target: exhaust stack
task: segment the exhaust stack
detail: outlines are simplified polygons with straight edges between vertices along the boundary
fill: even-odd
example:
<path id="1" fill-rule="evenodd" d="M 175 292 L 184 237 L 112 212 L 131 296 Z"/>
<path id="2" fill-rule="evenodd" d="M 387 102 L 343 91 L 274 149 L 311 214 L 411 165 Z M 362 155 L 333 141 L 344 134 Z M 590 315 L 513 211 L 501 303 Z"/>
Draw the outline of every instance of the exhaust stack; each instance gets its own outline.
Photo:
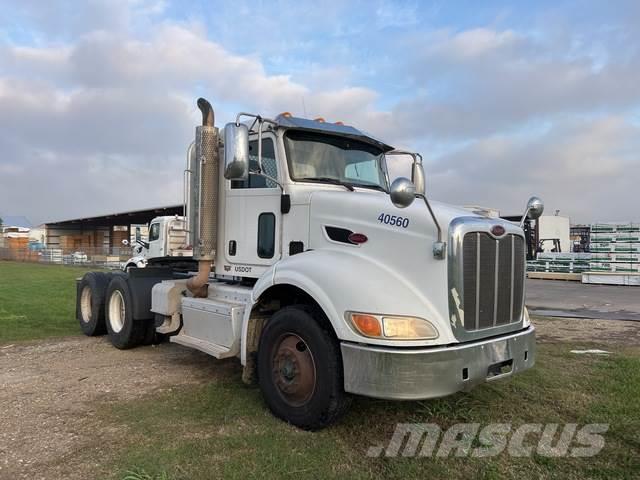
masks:
<path id="1" fill-rule="evenodd" d="M 203 98 L 199 98 L 197 104 L 202 113 L 202 125 L 196 127 L 195 154 L 192 158 L 190 182 L 190 204 L 189 214 L 190 236 L 193 246 L 193 256 L 199 263 L 197 276 L 190 278 L 187 283 L 187 287 L 195 297 L 206 297 L 208 292 L 208 281 L 211 270 L 211 265 L 215 261 L 217 234 L 218 184 L 219 174 L 218 130 L 214 125 L 214 112 L 209 102 Z"/>

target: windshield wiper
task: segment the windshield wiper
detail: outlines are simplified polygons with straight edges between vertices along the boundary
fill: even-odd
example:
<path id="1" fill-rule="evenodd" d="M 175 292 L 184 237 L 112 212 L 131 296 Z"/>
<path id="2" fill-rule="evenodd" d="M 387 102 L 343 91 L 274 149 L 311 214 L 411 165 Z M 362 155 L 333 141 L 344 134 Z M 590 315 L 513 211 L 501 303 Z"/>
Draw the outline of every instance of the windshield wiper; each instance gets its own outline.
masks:
<path id="1" fill-rule="evenodd" d="M 327 183 L 335 185 L 340 185 L 346 187 L 350 191 L 354 191 L 354 187 L 350 184 L 341 182 L 340 180 L 330 177 L 305 177 L 296 180 L 303 181 L 321 183 Z"/>
<path id="2" fill-rule="evenodd" d="M 350 183 L 351 186 L 361 188 L 368 188 L 373 189 L 384 192 L 388 191 L 383 187 L 379 185 L 366 183 Z"/>

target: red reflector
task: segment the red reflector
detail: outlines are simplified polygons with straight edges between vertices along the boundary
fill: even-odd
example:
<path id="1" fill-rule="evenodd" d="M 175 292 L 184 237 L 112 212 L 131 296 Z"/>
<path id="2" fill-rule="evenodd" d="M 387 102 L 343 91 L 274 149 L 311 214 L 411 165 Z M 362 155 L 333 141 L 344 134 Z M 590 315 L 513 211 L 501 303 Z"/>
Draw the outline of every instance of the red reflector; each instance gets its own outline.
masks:
<path id="1" fill-rule="evenodd" d="M 505 234 L 505 229 L 503 226 L 499 225 L 496 225 L 491 228 L 491 233 L 495 236 L 501 236 Z"/>
<path id="2" fill-rule="evenodd" d="M 368 241 L 368 237 L 365 235 L 361 233 L 351 233 L 348 237 L 348 239 L 351 243 L 356 244 L 360 244 L 364 243 Z"/>

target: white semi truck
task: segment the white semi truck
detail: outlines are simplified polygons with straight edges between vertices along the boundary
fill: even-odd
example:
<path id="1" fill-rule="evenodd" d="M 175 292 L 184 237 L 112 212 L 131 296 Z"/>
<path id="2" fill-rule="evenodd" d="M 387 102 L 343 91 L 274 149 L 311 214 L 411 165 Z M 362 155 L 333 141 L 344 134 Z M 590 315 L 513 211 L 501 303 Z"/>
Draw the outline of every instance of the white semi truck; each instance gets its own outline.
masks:
<path id="1" fill-rule="evenodd" d="M 176 215 L 172 216 L 163 216 L 155 217 L 149 222 L 147 240 L 142 240 L 139 229 L 136 229 L 135 242 L 133 249 L 134 255 L 124 263 L 123 270 L 127 271 L 131 268 L 143 268 L 150 264 L 163 264 L 172 263 L 174 266 L 183 261 L 184 265 L 190 265 L 193 254 L 192 247 L 189 243 L 188 233 L 186 229 L 186 219 L 181 216 Z M 128 240 L 123 240 L 123 245 L 129 245 Z"/>
<path id="2" fill-rule="evenodd" d="M 123 272 L 86 274 L 78 283 L 77 317 L 84 332 L 90 336 L 106 332 L 114 346 L 122 349 L 153 341 L 159 333 L 179 344 L 206 352 L 216 358 L 238 357 L 243 366 L 243 381 L 258 383 L 269 408 L 277 416 L 303 429 L 319 429 L 335 421 L 346 409 L 352 394 L 388 399 L 426 399 L 444 396 L 532 368 L 535 360 L 535 334 L 525 307 L 525 241 L 522 227 L 496 218 L 487 218 L 453 206 L 427 201 L 421 155 L 401 151 L 349 125 L 294 117 L 286 112 L 273 119 L 242 113 L 220 133 L 214 125 L 214 112 L 206 99 L 197 100 L 204 119 L 188 151 L 185 188 L 187 219 L 185 226 L 197 265 L 190 274 L 162 262 Z M 398 153 L 412 157 L 412 179 L 399 178 L 390 184 L 386 162 Z M 529 202 L 523 217 L 538 218 L 544 207 L 535 196 Z"/>

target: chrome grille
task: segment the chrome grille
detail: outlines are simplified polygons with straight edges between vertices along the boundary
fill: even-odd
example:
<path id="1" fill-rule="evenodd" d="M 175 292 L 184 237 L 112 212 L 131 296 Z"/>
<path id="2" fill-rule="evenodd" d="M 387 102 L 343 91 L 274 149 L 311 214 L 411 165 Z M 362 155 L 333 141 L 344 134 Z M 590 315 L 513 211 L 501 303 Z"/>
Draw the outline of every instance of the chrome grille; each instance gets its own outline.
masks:
<path id="1" fill-rule="evenodd" d="M 463 292 L 464 328 L 468 331 L 479 330 L 518 322 L 521 318 L 523 307 L 524 267 L 524 242 L 522 237 L 512 234 L 497 239 L 484 232 L 469 232 L 464 235 L 462 248 Z"/>

